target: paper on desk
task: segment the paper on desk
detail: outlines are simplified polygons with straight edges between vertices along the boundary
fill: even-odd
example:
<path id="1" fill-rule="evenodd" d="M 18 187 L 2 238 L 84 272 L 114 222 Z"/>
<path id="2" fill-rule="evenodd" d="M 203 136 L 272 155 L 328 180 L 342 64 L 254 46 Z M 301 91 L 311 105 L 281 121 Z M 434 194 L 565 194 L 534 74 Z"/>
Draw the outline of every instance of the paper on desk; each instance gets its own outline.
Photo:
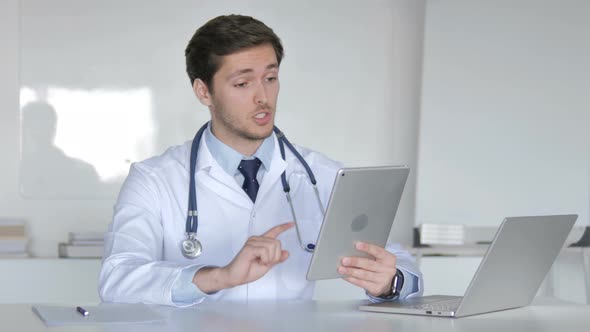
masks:
<path id="1" fill-rule="evenodd" d="M 76 310 L 76 306 L 58 306 L 36 305 L 31 308 L 48 327 L 56 326 L 75 325 L 121 324 L 142 323 L 150 323 L 165 322 L 165 317 L 144 304 L 134 304 L 106 303 L 95 306 L 82 306 L 89 312 L 89 316 L 83 316 Z"/>

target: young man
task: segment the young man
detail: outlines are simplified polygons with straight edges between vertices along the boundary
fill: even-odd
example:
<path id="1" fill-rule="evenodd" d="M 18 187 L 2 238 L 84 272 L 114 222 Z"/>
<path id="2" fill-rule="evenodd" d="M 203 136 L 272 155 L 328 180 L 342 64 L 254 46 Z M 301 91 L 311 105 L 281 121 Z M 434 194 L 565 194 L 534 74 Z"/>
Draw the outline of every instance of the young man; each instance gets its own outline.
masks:
<path id="1" fill-rule="evenodd" d="M 200 141 L 194 175 L 189 172 L 191 142 L 168 149 L 163 155 L 133 164 L 119 196 L 112 223 L 105 239 L 105 254 L 99 281 L 99 293 L 103 301 L 156 303 L 181 306 L 213 300 L 282 299 L 311 299 L 315 284 L 304 279 L 312 254 L 302 249 L 293 228 L 291 211 L 284 194 L 280 176 L 285 170 L 304 243 L 313 243 L 317 236 L 323 217 L 305 169 L 292 153 L 286 153 L 286 160 L 282 159 L 273 129 L 279 86 L 279 70 L 284 51 L 280 40 L 270 28 L 251 17 L 231 15 L 217 17 L 198 29 L 186 48 L 187 71 L 195 94 L 201 103 L 210 109 L 211 120 Z M 421 294 L 421 276 L 408 253 L 393 245 L 383 248 L 361 242 L 356 248 L 372 255 L 374 259 L 345 257 L 337 271 L 347 276 L 345 280 L 366 290 L 367 295 L 374 301 L 393 300 Z M 185 227 L 190 175 L 195 177 L 198 217 L 197 237 L 202 245 L 202 254 L 195 259 L 185 258 L 180 245 L 187 237 Z M 296 147 L 315 174 L 322 202 L 327 202 L 339 164 L 316 152 Z M 392 287 L 394 277 L 397 287 Z"/>

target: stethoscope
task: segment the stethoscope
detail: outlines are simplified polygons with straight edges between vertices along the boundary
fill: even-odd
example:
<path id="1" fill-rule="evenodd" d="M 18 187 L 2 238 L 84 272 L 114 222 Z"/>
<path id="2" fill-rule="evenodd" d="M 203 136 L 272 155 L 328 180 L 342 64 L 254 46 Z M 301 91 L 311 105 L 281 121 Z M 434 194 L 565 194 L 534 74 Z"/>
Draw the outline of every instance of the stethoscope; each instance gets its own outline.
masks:
<path id="1" fill-rule="evenodd" d="M 195 171 L 199 145 L 203 134 L 209 124 L 208 122 L 199 129 L 192 141 L 190 159 L 190 170 L 188 210 L 186 224 L 186 239 L 182 241 L 181 246 L 182 253 L 186 258 L 193 259 L 199 257 L 202 252 L 202 243 L 197 239 L 198 218 L 195 179 Z M 282 131 L 280 131 L 275 125 L 273 129 L 276 134 L 282 159 L 286 161 L 284 144 L 286 144 L 289 149 L 295 156 L 306 170 L 309 179 L 313 187 L 319 208 L 324 216 L 325 211 L 321 201 L 315 177 L 310 167 L 300 154 L 287 139 Z M 290 187 L 286 177 L 286 170 L 281 174 L 281 181 L 294 221 L 299 244 L 303 250 L 311 253 L 315 250 L 315 245 L 310 243 L 306 245 L 303 244 L 299 227 L 290 193 Z"/>

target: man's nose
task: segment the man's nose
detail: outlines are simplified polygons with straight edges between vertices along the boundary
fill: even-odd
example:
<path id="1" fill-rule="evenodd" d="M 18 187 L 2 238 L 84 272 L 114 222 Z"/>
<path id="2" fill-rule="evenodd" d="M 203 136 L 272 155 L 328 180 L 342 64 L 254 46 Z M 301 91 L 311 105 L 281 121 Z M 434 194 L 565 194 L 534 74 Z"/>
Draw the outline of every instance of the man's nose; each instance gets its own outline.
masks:
<path id="1" fill-rule="evenodd" d="M 264 105 L 268 103 L 266 87 L 265 88 L 264 84 L 259 84 L 254 98 L 255 98 L 255 103 L 259 105 Z"/>

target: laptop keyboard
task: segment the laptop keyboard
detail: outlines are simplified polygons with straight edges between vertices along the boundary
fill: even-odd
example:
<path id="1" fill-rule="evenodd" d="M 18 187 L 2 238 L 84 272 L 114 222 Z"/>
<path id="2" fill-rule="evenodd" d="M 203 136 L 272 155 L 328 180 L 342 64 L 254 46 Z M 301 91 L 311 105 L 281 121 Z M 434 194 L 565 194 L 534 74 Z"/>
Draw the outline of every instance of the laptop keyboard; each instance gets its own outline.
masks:
<path id="1" fill-rule="evenodd" d="M 455 298 L 457 299 L 452 299 L 448 300 L 429 303 L 417 305 L 412 308 L 419 309 L 435 311 L 455 311 L 458 307 L 462 299 L 463 298 Z"/>

